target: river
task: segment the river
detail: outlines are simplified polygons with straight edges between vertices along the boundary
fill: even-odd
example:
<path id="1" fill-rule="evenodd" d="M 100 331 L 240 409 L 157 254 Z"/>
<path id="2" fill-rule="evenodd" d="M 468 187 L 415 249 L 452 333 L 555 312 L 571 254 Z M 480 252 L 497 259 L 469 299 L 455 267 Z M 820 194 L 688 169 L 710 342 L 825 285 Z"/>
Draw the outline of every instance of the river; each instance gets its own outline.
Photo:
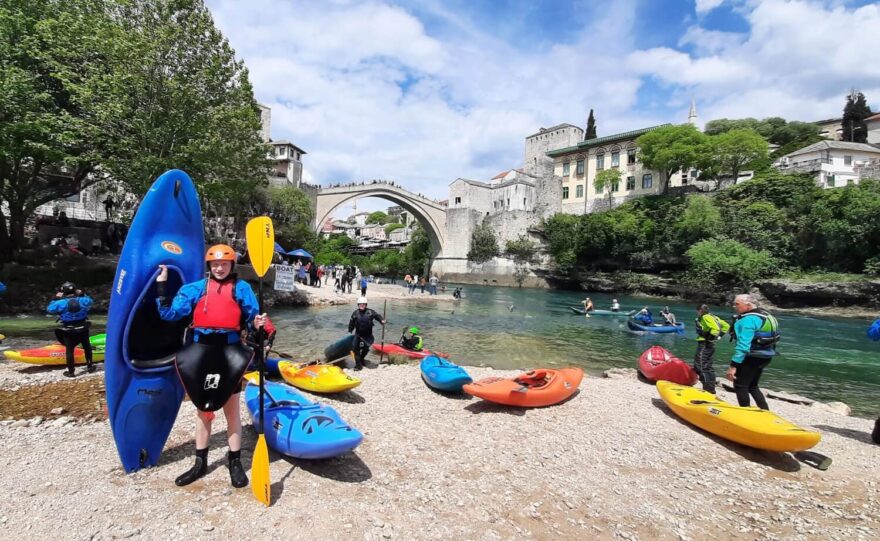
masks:
<path id="1" fill-rule="evenodd" d="M 625 311 L 649 306 L 655 314 L 665 304 L 688 326 L 685 336 L 642 334 L 629 331 L 623 318 L 595 317 L 587 318 L 573 314 L 568 307 L 578 305 L 585 295 L 578 292 L 473 286 L 465 286 L 464 299 L 459 302 L 414 302 L 389 301 L 386 341 L 396 343 L 404 326 L 415 325 L 421 327 L 428 348 L 448 353 L 453 361 L 466 365 L 484 365 L 501 368 L 578 365 L 595 375 L 610 367 L 635 367 L 639 354 L 652 344 L 662 345 L 690 363 L 695 349 L 694 305 L 646 297 L 616 296 Z M 822 401 L 842 401 L 850 405 L 855 415 L 872 417 L 880 413 L 880 345 L 867 339 L 865 332 L 870 322 L 865 319 L 777 314 L 783 336 L 780 353 L 765 372 L 762 382 L 766 387 L 804 395 Z M 280 330 L 275 347 L 304 359 L 318 358 L 327 344 L 343 336 L 353 306 L 321 306 L 273 311 L 272 316 Z M 722 376 L 733 349 L 725 337 L 719 344 L 715 370 Z M 608 294 L 590 294 L 597 308 L 607 308 L 612 298 Z M 732 313 L 731 307 L 713 307 L 716 314 L 728 319 Z M 370 307 L 382 311 L 381 302 Z M 376 340 L 380 340 L 380 330 L 377 326 Z"/>

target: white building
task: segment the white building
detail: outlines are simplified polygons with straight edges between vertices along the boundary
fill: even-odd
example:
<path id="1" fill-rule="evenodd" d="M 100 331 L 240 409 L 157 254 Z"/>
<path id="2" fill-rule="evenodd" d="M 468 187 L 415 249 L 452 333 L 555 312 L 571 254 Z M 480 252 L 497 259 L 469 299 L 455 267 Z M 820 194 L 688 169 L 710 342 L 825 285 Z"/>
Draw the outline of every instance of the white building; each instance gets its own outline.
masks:
<path id="1" fill-rule="evenodd" d="M 867 141 L 870 144 L 880 145 L 880 113 L 867 117 L 865 121 L 868 130 Z"/>
<path id="2" fill-rule="evenodd" d="M 291 186 L 299 188 L 302 183 L 302 174 L 303 168 L 302 157 L 306 152 L 287 140 L 271 141 L 272 149 L 268 157 L 273 163 L 272 170 L 268 178 L 270 186 L 279 187 Z"/>
<path id="3" fill-rule="evenodd" d="M 536 177 L 516 169 L 503 172 L 495 176 L 489 183 L 469 179 L 459 178 L 452 182 L 449 189 L 449 209 L 462 208 L 468 208 L 476 210 L 487 215 L 494 213 L 506 211 L 534 211 Z"/>
<path id="4" fill-rule="evenodd" d="M 859 174 L 856 169 L 880 158 L 880 148 L 868 144 L 826 140 L 810 145 L 781 157 L 774 165 L 779 170 L 787 172 L 805 172 L 813 174 L 818 182 L 827 188 L 843 186 L 858 182 Z"/>

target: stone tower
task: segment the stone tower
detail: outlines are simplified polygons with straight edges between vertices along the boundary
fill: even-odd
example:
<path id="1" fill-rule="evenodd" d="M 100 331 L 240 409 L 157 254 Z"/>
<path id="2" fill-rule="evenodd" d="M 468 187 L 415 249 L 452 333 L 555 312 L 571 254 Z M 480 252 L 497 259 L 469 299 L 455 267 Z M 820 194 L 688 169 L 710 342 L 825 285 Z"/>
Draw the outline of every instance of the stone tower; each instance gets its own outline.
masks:
<path id="1" fill-rule="evenodd" d="M 577 145 L 584 138 L 584 130 L 571 124 L 562 124 L 549 128 L 542 128 L 536 133 L 527 137 L 525 141 L 524 164 L 524 171 L 533 176 L 540 176 L 543 171 L 542 163 L 546 158 L 545 154 L 550 151 Z"/>

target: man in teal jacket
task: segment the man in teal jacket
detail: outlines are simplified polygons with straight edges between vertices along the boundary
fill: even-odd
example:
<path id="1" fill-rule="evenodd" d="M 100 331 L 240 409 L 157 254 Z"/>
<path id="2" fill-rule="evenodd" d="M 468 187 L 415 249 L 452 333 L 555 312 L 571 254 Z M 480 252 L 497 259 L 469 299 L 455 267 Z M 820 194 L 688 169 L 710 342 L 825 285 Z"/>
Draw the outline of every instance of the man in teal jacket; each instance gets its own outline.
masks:
<path id="1" fill-rule="evenodd" d="M 750 395 L 760 409 L 770 410 L 766 400 L 758 386 L 759 381 L 764 369 L 777 354 L 776 345 L 780 338 L 777 320 L 765 310 L 759 308 L 751 295 L 743 294 L 735 297 L 734 306 L 737 316 L 732 334 L 736 342 L 735 350 L 726 377 L 733 382 L 739 405 L 745 407 L 750 406 Z"/>
<path id="2" fill-rule="evenodd" d="M 880 318 L 876 319 L 867 331 L 868 337 L 874 341 L 880 341 Z M 880 416 L 875 422 L 875 425 L 872 434 L 872 438 L 875 443 L 880 444 Z"/>

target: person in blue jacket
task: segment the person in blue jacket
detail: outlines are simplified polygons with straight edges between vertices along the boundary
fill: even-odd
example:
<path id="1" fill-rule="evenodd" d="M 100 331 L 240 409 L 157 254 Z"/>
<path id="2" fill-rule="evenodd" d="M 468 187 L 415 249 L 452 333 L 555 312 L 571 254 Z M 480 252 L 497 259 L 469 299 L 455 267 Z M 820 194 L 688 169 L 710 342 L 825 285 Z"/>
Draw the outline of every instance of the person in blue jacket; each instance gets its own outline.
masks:
<path id="1" fill-rule="evenodd" d="M 0 295 L 4 294 L 5 293 L 7 289 L 6 285 L 2 282 L 0 282 Z"/>
<path id="2" fill-rule="evenodd" d="M 867 332 L 869 338 L 874 341 L 880 341 L 880 317 L 872 323 Z M 880 444 L 880 417 L 877 418 L 872 434 L 872 439 L 876 444 Z"/>
<path id="3" fill-rule="evenodd" d="M 241 462 L 241 425 L 239 396 L 242 377 L 253 356 L 253 349 L 242 343 L 241 335 L 244 330 L 251 335 L 266 324 L 266 314 L 260 314 L 258 301 L 250 285 L 232 273 L 236 254 L 230 246 L 221 244 L 210 247 L 205 258 L 209 273 L 208 277 L 182 286 L 173 298 L 169 298 L 166 289 L 169 270 L 162 264 L 157 279 L 157 304 L 160 317 L 168 322 L 192 316 L 193 341 L 178 352 L 175 362 L 179 377 L 192 402 L 198 409 L 195 439 L 195 462 L 193 467 L 175 479 L 175 484 L 181 486 L 188 485 L 206 474 L 208 449 L 214 412 L 222 407 L 227 423 L 227 433 L 229 449 L 227 457 L 231 483 L 236 489 L 248 485 L 248 479 Z"/>
<path id="4" fill-rule="evenodd" d="M 94 372 L 95 370 L 89 334 L 90 323 L 87 319 L 93 300 L 79 289 L 70 281 L 63 283 L 58 289 L 54 300 L 50 302 L 47 308 L 47 312 L 58 316 L 59 326 L 54 332 L 59 342 L 65 345 L 67 369 L 63 375 L 74 378 L 75 354 L 76 345 L 81 345 L 84 352 L 88 372 Z"/>
<path id="5" fill-rule="evenodd" d="M 633 316 L 633 320 L 643 325 L 648 326 L 652 325 L 653 321 L 652 313 L 647 307 L 643 307 L 637 314 Z"/>
<path id="6" fill-rule="evenodd" d="M 760 409 L 769 410 L 767 402 L 758 385 L 763 371 L 777 353 L 776 346 L 780 338 L 778 322 L 768 311 L 758 308 L 752 295 L 742 294 L 736 296 L 733 305 L 737 314 L 731 335 L 736 344 L 729 368 L 726 375 L 728 380 L 732 381 L 739 405 L 747 408 L 750 404 L 750 395 Z"/>

